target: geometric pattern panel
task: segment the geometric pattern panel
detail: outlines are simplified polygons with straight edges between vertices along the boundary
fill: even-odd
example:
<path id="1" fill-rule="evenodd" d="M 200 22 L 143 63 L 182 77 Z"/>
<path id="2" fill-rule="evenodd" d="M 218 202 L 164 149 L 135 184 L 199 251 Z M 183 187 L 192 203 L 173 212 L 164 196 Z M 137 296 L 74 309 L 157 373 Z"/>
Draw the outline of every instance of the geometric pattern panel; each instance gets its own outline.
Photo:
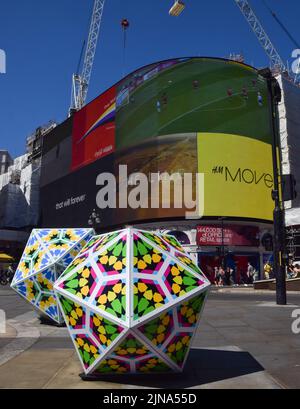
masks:
<path id="1" fill-rule="evenodd" d="M 150 373 L 181 371 L 187 358 L 193 335 L 196 330 L 210 285 L 209 281 L 176 239 L 172 236 L 130 228 L 93 237 L 72 261 L 64 272 L 55 282 L 54 290 L 63 311 L 63 315 L 83 368 L 86 374 L 101 375 L 101 374 Z"/>
<path id="2" fill-rule="evenodd" d="M 162 353 L 166 355 L 175 363 L 177 367 L 182 368 L 183 366 L 189 350 L 192 337 L 195 331 L 198 320 L 204 305 L 206 294 L 204 293 L 186 301 L 170 310 L 166 311 L 158 317 L 137 328 L 138 332 L 150 341 L 152 346 L 157 349 Z"/>
<path id="3" fill-rule="evenodd" d="M 32 231 L 20 261 L 12 282 L 11 287 L 34 306 L 39 313 L 48 317 L 57 323 L 62 323 L 63 321 L 58 305 L 56 296 L 53 289 L 54 283 L 63 272 L 67 266 L 78 254 L 91 238 L 95 232 L 91 229 L 37 229 Z"/>

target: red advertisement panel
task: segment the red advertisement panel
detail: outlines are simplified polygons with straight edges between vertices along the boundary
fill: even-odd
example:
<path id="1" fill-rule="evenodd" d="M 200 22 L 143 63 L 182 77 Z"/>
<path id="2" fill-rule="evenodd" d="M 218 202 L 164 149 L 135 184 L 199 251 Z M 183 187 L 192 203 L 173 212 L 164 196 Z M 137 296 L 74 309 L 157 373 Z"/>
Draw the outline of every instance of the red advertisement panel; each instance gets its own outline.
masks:
<path id="1" fill-rule="evenodd" d="M 116 101 L 116 88 L 112 87 L 92 102 L 75 114 L 74 120 L 72 140 L 72 171 L 87 165 L 114 152 L 115 148 L 115 123 Z"/>
<path id="2" fill-rule="evenodd" d="M 210 225 L 204 226 L 197 226 L 197 245 L 202 246 L 223 246 L 221 245 L 230 246 L 253 246 L 255 247 L 259 245 L 259 228 L 254 226 L 249 226 L 227 225 L 222 228 L 222 226 Z"/>

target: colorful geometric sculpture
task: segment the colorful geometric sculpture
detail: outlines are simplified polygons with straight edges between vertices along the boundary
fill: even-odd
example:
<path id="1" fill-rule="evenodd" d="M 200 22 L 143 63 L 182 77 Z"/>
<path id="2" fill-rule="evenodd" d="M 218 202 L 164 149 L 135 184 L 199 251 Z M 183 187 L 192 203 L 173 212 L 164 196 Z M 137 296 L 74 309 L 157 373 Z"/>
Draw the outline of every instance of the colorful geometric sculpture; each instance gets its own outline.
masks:
<path id="1" fill-rule="evenodd" d="M 94 237 L 72 262 L 54 285 L 54 290 L 57 296 L 71 337 L 86 375 L 96 376 L 109 373 L 153 373 L 175 371 L 182 371 L 187 358 L 193 335 L 196 330 L 210 285 L 208 280 L 174 237 L 129 228 L 124 230 Z"/>
<path id="2" fill-rule="evenodd" d="M 54 283 L 61 274 L 77 255 L 92 237 L 94 233 L 93 229 L 37 229 L 32 231 L 15 274 L 11 286 L 13 289 L 26 299 L 41 313 L 59 324 L 64 322 L 53 289 Z"/>

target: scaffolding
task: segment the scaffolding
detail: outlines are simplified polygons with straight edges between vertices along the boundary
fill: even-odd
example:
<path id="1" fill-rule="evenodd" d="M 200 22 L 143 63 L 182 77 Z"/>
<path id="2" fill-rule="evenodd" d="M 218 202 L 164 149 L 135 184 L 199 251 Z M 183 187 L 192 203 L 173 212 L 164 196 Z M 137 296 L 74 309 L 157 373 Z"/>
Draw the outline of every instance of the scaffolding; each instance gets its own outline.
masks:
<path id="1" fill-rule="evenodd" d="M 46 125 L 38 127 L 33 134 L 31 134 L 28 138 L 27 136 L 26 144 L 26 148 L 28 156 L 28 164 L 32 163 L 37 159 L 41 157 L 42 153 L 43 137 L 50 132 L 57 126 L 56 122 L 52 121 L 49 121 Z"/>

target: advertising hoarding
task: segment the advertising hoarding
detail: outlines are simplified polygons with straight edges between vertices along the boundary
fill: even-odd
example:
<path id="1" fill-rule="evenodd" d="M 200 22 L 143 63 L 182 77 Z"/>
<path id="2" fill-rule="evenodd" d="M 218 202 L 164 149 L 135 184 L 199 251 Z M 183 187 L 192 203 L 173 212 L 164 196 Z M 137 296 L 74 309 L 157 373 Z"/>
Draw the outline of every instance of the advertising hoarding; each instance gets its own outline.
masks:
<path id="1" fill-rule="evenodd" d="M 274 203 L 272 199 L 272 192 L 274 184 L 272 166 L 272 148 L 270 144 L 242 136 L 236 135 L 224 134 L 198 133 L 198 170 L 205 175 L 205 215 L 218 217 L 222 216 L 227 217 L 238 217 L 268 220 L 272 220 L 273 216 Z"/>
<path id="2" fill-rule="evenodd" d="M 92 102 L 76 113 L 75 112 L 72 139 L 72 171 L 85 166 L 114 152 L 115 148 L 115 123 L 116 101 L 116 88 L 112 87 Z"/>
<path id="3" fill-rule="evenodd" d="M 267 84 L 254 68 L 233 61 L 212 58 L 185 58 L 152 64 L 131 74 L 93 101 L 75 115 L 72 135 L 72 172 L 63 183 L 65 197 L 72 197 L 72 189 L 80 184 L 90 198 L 89 213 L 96 205 L 96 199 L 99 189 L 95 181 L 102 169 L 105 173 L 109 168 L 118 179 L 119 165 L 127 165 L 128 179 L 126 182 L 128 185 L 128 195 L 135 188 L 128 183 L 131 174 L 139 172 L 149 176 L 152 173 L 191 174 L 194 176 L 190 189 L 193 193 L 189 196 L 196 200 L 196 173 L 205 174 L 204 204 L 204 217 L 227 217 L 272 221 L 273 203 L 271 199 L 272 184 L 271 128 Z M 184 203 L 180 209 L 174 206 L 174 185 L 171 185 L 171 208 L 165 208 L 162 196 L 159 196 L 159 207 L 151 207 L 151 191 L 147 207 L 106 209 L 110 216 L 103 219 L 101 227 L 166 218 L 185 218 L 187 207 Z M 58 201 L 55 184 L 48 188 L 45 205 L 54 209 Z M 52 213 L 52 223 L 57 215 L 56 225 L 65 221 L 61 216 L 63 214 L 56 211 Z M 117 184 L 117 194 L 121 184 Z M 79 219 L 84 216 L 78 214 Z"/>
<path id="4" fill-rule="evenodd" d="M 254 226 L 249 226 L 227 225 L 223 227 L 214 225 L 198 225 L 197 228 L 197 245 L 202 247 L 207 246 L 242 246 L 257 247 L 259 244 L 259 228 Z"/>

